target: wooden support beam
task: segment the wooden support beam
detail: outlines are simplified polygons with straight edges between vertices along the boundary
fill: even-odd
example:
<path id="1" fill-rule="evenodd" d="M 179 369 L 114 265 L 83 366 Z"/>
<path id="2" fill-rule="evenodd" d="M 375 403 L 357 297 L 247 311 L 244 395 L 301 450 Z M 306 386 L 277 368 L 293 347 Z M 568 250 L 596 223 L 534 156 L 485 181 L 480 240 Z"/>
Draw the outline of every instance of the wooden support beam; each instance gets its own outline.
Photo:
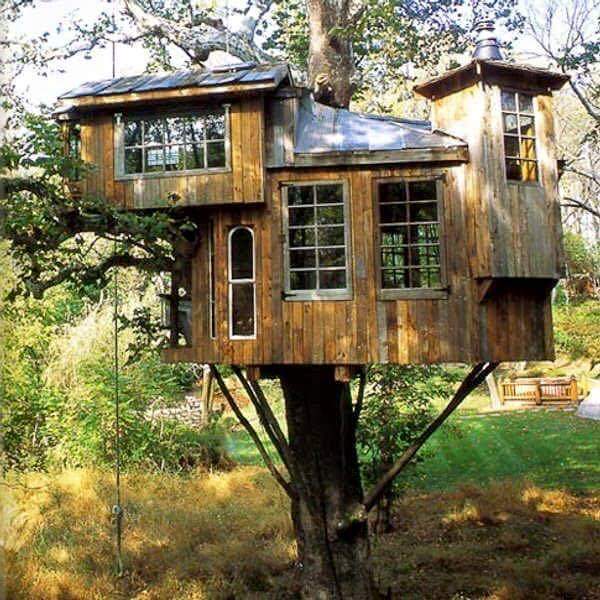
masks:
<path id="1" fill-rule="evenodd" d="M 354 365 L 336 365 L 334 368 L 334 375 L 335 381 L 345 383 L 349 383 L 357 373 L 358 367 Z"/>
<path id="2" fill-rule="evenodd" d="M 246 372 L 246 376 L 248 380 L 253 382 L 261 379 L 261 367 L 257 365 L 249 365 L 245 367 Z"/>

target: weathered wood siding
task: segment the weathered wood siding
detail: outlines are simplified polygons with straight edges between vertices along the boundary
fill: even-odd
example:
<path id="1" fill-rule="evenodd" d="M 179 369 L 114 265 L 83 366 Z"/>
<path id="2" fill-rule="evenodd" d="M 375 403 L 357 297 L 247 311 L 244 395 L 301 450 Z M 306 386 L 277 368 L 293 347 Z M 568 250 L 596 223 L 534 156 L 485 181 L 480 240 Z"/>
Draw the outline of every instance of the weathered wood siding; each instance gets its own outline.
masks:
<path id="1" fill-rule="evenodd" d="M 491 360 L 498 361 L 551 359 L 553 355 L 550 297 L 533 285 L 515 285 L 481 303 L 476 276 L 481 251 L 486 257 L 487 221 L 480 218 L 481 203 L 479 195 L 464 193 L 469 181 L 462 165 L 441 169 L 415 168 L 355 168 L 282 170 L 268 172 L 266 205 L 258 207 L 229 207 L 207 210 L 202 218 L 214 218 L 216 259 L 217 339 L 211 340 L 208 334 L 208 275 L 206 238 L 194 261 L 194 347 L 166 351 L 166 359 L 235 364 L 289 364 L 293 363 L 362 364 L 374 362 L 423 363 Z M 443 220 L 445 235 L 446 274 L 449 287 L 447 298 L 439 299 L 378 300 L 376 268 L 376 232 L 373 182 L 375 178 L 437 175 L 444 173 Z M 353 296 L 351 300 L 282 301 L 283 269 L 281 182 L 302 180 L 346 180 L 349 185 Z M 227 290 L 227 235 L 230 228 L 239 224 L 252 226 L 255 234 L 257 281 L 257 335 L 255 340 L 230 340 L 228 333 Z"/>
<path id="2" fill-rule="evenodd" d="M 115 178 L 114 156 L 115 132 L 113 113 L 95 113 L 81 120 L 82 158 L 93 167 L 83 183 L 83 192 L 114 202 L 125 208 L 150 208 L 168 206 L 170 198 L 177 197 L 177 205 L 194 206 L 263 202 L 265 174 L 264 161 L 264 118 L 263 97 L 242 98 L 231 102 L 230 115 L 230 137 L 231 169 L 226 172 L 206 173 L 152 177 L 142 177 L 125 180 Z"/>
<path id="3" fill-rule="evenodd" d="M 563 274 L 562 235 L 557 186 L 557 166 L 555 152 L 555 138 L 551 94 L 536 92 L 535 111 L 539 183 L 507 182 L 504 171 L 504 149 L 499 85 L 478 82 L 469 87 L 434 100 L 432 119 L 435 127 L 461 137 L 469 142 L 470 160 L 456 177 L 455 194 L 464 186 L 467 199 L 467 217 L 469 241 L 473 251 L 472 266 L 475 277 L 507 277 L 559 279 Z"/>

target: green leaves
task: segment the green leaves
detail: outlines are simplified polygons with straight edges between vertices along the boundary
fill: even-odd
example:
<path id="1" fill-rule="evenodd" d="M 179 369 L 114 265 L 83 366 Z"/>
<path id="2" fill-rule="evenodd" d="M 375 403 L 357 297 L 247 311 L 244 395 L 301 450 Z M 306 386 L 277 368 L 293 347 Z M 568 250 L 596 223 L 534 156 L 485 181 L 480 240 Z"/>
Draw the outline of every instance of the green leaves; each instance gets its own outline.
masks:
<path id="1" fill-rule="evenodd" d="M 522 29 L 523 19 L 518 11 L 516 0 L 486 1 L 473 4 L 464 0 L 440 0 L 433 2 L 426 0 L 362 0 L 344 28 L 338 27 L 329 33 L 342 33 L 351 37 L 357 71 L 357 99 L 371 89 L 380 94 L 393 90 L 405 80 L 438 73 L 450 67 L 449 59 L 465 52 L 471 41 L 471 29 L 474 21 L 480 13 L 486 12 L 502 27 L 512 31 Z M 272 14 L 273 26 L 264 47 L 291 62 L 298 70 L 307 71 L 309 42 L 306 8 L 304 0 L 292 0 L 276 4 Z"/>
<path id="2" fill-rule="evenodd" d="M 155 213 L 138 213 L 123 211 L 102 197 L 87 195 L 79 197 L 70 193 L 68 176 L 74 172 L 84 173 L 93 168 L 72 155 L 65 155 L 63 139 L 59 127 L 41 115 L 27 114 L 23 120 L 23 130 L 0 149 L 5 165 L 2 175 L 7 194 L 0 202 L 0 225 L 6 238 L 11 241 L 10 252 L 17 267 L 18 280 L 11 294 L 28 293 L 40 298 L 46 290 L 68 280 L 86 294 L 106 286 L 108 273 L 113 266 L 129 266 L 152 272 L 170 270 L 174 263 L 173 245 L 192 241 L 198 226 L 180 210 L 175 208 Z"/>
<path id="3" fill-rule="evenodd" d="M 452 383 L 459 380 L 461 376 L 460 370 L 445 369 L 439 366 L 399 365 L 375 365 L 370 368 L 364 406 L 359 421 L 357 433 L 357 441 L 364 484 L 370 486 L 376 483 L 382 475 L 427 426 L 433 417 L 433 402 L 436 398 L 448 396 Z M 406 476 L 396 479 L 392 492 L 393 497 L 407 484 Z"/>

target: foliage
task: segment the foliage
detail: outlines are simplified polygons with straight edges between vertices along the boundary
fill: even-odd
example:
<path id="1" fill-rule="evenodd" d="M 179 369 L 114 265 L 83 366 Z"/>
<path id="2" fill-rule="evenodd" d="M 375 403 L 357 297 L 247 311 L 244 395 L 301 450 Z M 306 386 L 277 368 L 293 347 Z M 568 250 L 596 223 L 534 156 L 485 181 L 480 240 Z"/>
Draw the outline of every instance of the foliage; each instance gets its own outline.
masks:
<path id="1" fill-rule="evenodd" d="M 9 519 L 6 539 L 7 595 L 15 600 L 55 600 L 67 598 L 260 598 L 266 600 L 293 597 L 298 573 L 292 568 L 295 552 L 287 499 L 265 470 L 245 467 L 222 473 L 195 472 L 189 476 L 140 473 L 126 475 L 123 480 L 125 576 L 114 577 L 114 539 L 109 517 L 114 491 L 113 474 L 96 470 L 67 471 L 56 474 L 10 475 L 3 490 L 3 506 Z M 434 600 L 439 598 L 558 599 L 592 597 L 600 582 L 598 520 L 599 494 L 575 495 L 559 489 L 542 489 L 528 482 L 496 481 L 487 486 L 463 485 L 457 489 L 407 495 L 396 503 L 394 518 L 402 526 L 375 541 L 373 560 L 377 586 L 394 598 Z"/>
<path id="2" fill-rule="evenodd" d="M 1 425 L 6 466 L 15 469 L 40 469 L 59 466 L 110 465 L 114 462 L 114 392 L 112 299 L 103 292 L 104 299 L 97 304 L 82 300 L 77 289 L 63 284 L 48 291 L 41 301 L 20 297 L 1 305 L 0 324 L 3 334 L 0 374 L 3 390 Z M 123 467 L 145 466 L 165 470 L 189 469 L 195 465 L 222 464 L 225 459 L 224 432 L 221 424 L 214 422 L 200 432 L 174 422 L 149 420 L 146 415 L 149 406 L 173 403 L 194 382 L 194 373 L 188 366 L 163 364 L 157 347 L 136 348 L 133 330 L 124 326 L 120 332 L 120 387 L 122 455 Z M 122 311 L 130 314 L 140 301 L 132 296 Z M 137 288 L 135 279 L 132 275 L 122 282 L 131 292 Z M 0 264 L 11 279 L 6 255 L 0 255 Z M 132 346 L 138 351 L 130 361 Z"/>
<path id="3" fill-rule="evenodd" d="M 600 277 L 600 242 L 592 243 L 588 241 L 580 235 L 572 232 L 566 232 L 563 240 L 566 256 L 567 269 L 569 275 L 586 275 L 594 277 Z"/>
<path id="4" fill-rule="evenodd" d="M 132 267 L 150 273 L 177 268 L 174 247 L 185 248 L 195 239 L 196 224 L 169 202 L 164 210 L 152 214 L 121 210 L 101 197 L 86 195 L 80 198 L 70 193 L 68 179 L 73 170 L 88 171 L 94 168 L 64 154 L 60 127 L 41 115 L 25 115 L 10 139 L 0 148 L 1 174 L 7 195 L 0 202 L 0 226 L 6 239 L 10 240 L 9 252 L 18 270 L 15 293 L 30 293 L 39 299 L 47 289 L 66 281 L 78 286 L 84 295 L 89 288 L 98 290 L 107 284 L 107 275 L 113 266 Z"/>
<path id="5" fill-rule="evenodd" d="M 556 350 L 572 359 L 584 358 L 590 360 L 592 368 L 600 362 L 600 303 L 595 300 L 587 300 L 587 301 L 554 307 L 555 333 Z"/>
<path id="6" fill-rule="evenodd" d="M 403 81 L 427 74 L 437 74 L 446 69 L 457 65 L 454 57 L 465 52 L 471 39 L 470 30 L 476 17 L 487 12 L 504 27 L 511 31 L 521 28 L 522 18 L 517 9 L 517 3 L 513 0 L 469 2 L 462 0 L 423 1 L 366 0 L 358 4 L 357 18 L 347 26 L 345 34 L 351 36 L 356 67 L 356 82 L 359 97 L 367 90 L 377 90 L 380 95 L 394 89 Z M 271 17 L 273 25 L 265 42 L 265 48 L 288 60 L 299 72 L 306 72 L 308 65 L 308 17 L 304 0 L 293 0 L 275 4 Z"/>
<path id="7" fill-rule="evenodd" d="M 445 369 L 437 366 L 399 365 L 375 365 L 369 370 L 368 383 L 364 406 L 361 412 L 357 432 L 357 444 L 361 461 L 361 472 L 366 488 L 374 485 L 379 479 L 422 432 L 431 421 L 433 414 L 433 401 L 440 397 L 447 397 L 450 385 L 462 374 L 460 370 Z M 392 500 L 409 481 L 405 476 L 396 479 L 387 500 Z M 423 461 L 423 454 L 417 456 L 416 462 Z"/>

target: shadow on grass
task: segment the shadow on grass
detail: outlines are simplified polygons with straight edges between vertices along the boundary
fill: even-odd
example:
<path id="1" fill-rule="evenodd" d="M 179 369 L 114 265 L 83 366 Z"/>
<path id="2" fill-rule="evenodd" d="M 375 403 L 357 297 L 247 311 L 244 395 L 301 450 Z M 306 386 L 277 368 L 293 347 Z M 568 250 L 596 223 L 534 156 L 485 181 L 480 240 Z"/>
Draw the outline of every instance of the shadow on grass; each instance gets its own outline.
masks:
<path id="1" fill-rule="evenodd" d="M 128 475 L 124 480 L 125 526 L 124 536 L 125 576 L 118 580 L 114 575 L 114 551 L 110 514 L 112 474 L 96 471 L 72 471 L 49 475 L 31 475 L 11 479 L 7 549 L 8 597 L 15 600 L 104 599 L 287 598 L 294 598 L 294 546 L 286 499 L 265 470 L 244 466 L 225 473 L 196 473 L 190 476 L 147 474 Z M 412 493 L 398 503 L 394 516 L 395 530 L 374 542 L 374 566 L 379 587 L 396 598 L 459 598 L 538 599 L 592 598 L 600 588 L 600 496 L 544 490 L 531 484 L 506 482 L 487 487 L 465 486 L 451 493 Z"/>

